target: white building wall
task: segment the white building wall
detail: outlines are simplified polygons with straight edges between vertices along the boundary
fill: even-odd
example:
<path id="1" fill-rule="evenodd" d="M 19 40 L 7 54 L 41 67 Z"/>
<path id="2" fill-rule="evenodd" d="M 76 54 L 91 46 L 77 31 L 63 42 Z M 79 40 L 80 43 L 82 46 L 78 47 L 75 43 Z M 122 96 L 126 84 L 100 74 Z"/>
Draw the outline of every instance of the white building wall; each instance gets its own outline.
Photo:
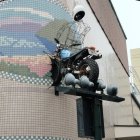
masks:
<path id="1" fill-rule="evenodd" d="M 92 46 L 90 45 L 96 46 L 97 49 L 99 49 L 103 56 L 103 58 L 99 60 L 98 61 L 100 72 L 100 78 L 104 80 L 104 82 L 108 85 L 113 84 L 111 85 L 116 85 L 118 88 L 118 96 L 126 98 L 125 99 L 125 101 L 120 103 L 115 103 L 104 101 L 104 112 L 105 126 L 105 130 L 106 140 L 110 139 L 108 140 L 115 139 L 114 125 L 134 125 L 133 116 L 132 101 L 130 95 L 130 91 L 129 78 L 121 63 L 120 62 L 107 38 L 99 24 L 95 16 L 89 6 L 86 0 L 80 0 L 79 3 L 85 6 L 86 15 L 84 18 L 84 22 L 90 25 L 91 29 L 89 33 L 87 35 L 85 39 L 84 45 L 87 46 Z M 74 6 L 74 2 L 72 1 L 68 1 L 70 2 L 66 2 L 66 3 L 71 11 Z"/>
<path id="2" fill-rule="evenodd" d="M 98 61 L 99 66 L 100 70 L 100 78 L 104 80 L 104 82 L 108 85 L 112 84 L 118 86 L 118 96 L 124 97 L 125 101 L 121 103 L 118 103 L 104 102 L 104 111 L 105 127 L 106 139 L 113 139 L 115 135 L 114 136 L 114 131 L 113 126 L 116 125 L 133 125 L 132 108 L 130 94 L 130 89 L 128 76 L 125 71 L 112 48 L 107 38 L 104 33 L 99 24 L 88 5 L 86 1 L 87 0 L 85 0 L 81 2 L 85 7 L 86 11 L 86 15 L 84 19 L 84 21 L 90 25 L 91 26 L 91 30 L 87 35 L 85 39 L 85 46 L 88 46 L 93 45 L 97 47 L 97 49 L 99 49 L 103 56 L 103 58 L 99 60 Z"/>

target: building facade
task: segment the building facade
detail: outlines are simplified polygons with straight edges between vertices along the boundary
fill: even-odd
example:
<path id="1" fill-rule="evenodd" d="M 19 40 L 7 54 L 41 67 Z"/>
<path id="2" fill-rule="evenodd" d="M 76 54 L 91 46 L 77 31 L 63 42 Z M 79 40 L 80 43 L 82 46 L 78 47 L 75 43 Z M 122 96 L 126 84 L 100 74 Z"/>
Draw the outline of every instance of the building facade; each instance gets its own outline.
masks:
<path id="1" fill-rule="evenodd" d="M 55 48 L 54 39 L 60 27 L 65 23 L 69 23 L 73 22 L 72 12 L 75 2 L 66 0 L 21 0 L 23 1 L 16 0 L 10 1 L 6 1 L 1 2 L 0 9 L 0 88 L 0 139 L 5 140 L 11 140 L 15 139 L 20 140 L 73 140 L 91 139 L 89 138 L 82 138 L 78 137 L 77 120 L 77 113 L 76 98 L 75 96 L 60 94 L 59 96 L 55 96 L 54 91 L 54 87 L 49 88 L 52 82 L 50 76 L 51 62 L 48 56 L 42 52 L 46 52 L 53 53 Z M 124 97 L 126 101 L 119 103 L 103 102 L 103 106 L 105 127 L 105 140 L 112 140 L 116 139 L 125 140 L 130 139 L 132 140 L 140 137 L 140 129 L 138 125 L 135 125 L 132 99 L 130 93 L 129 75 L 126 46 L 126 37 L 123 31 L 110 0 L 108 1 L 94 0 L 79 0 L 80 4 L 84 5 L 86 14 L 83 21 L 91 27 L 91 29 L 84 38 L 84 46 L 94 45 L 99 49 L 103 56 L 104 57 L 96 62 L 99 64 L 100 73 L 99 77 L 108 85 L 115 85 L 119 88 L 118 96 Z"/>
<path id="2" fill-rule="evenodd" d="M 133 78 L 134 82 L 139 90 L 140 90 L 140 77 L 139 79 L 140 75 L 140 49 L 138 48 L 134 49 L 131 49 L 131 59 L 132 63 L 131 61 L 132 65 L 132 70 Z"/>
<path id="3" fill-rule="evenodd" d="M 140 70 L 139 68 L 140 64 L 140 60 L 139 62 L 140 58 L 139 56 L 140 52 L 140 49 L 138 48 L 134 49 L 131 49 L 130 53 L 131 55 L 131 60 L 132 66 L 130 67 L 131 81 L 131 95 L 133 100 L 132 101 L 133 105 L 133 109 L 134 119 L 136 124 L 139 124 L 140 119 L 139 118 L 140 114 L 139 110 L 140 106 Z"/>

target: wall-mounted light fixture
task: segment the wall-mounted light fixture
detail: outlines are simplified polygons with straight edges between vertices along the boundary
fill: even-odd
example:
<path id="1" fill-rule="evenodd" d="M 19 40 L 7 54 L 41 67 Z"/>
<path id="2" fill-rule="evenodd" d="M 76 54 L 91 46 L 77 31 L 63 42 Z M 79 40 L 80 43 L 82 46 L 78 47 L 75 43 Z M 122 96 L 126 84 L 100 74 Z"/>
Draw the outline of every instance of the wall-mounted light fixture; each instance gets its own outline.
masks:
<path id="1" fill-rule="evenodd" d="M 83 18 L 85 15 L 85 10 L 83 6 L 79 3 L 79 0 L 75 0 L 74 3 L 73 16 L 74 20 L 76 21 L 80 21 L 82 18 L 83 20 Z"/>

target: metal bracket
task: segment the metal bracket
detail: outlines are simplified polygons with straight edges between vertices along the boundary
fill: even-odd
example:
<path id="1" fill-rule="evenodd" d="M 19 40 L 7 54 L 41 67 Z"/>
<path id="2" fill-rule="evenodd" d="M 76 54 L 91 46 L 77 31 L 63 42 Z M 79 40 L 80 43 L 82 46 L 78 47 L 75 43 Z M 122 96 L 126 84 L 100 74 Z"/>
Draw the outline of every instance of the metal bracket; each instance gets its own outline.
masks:
<path id="1" fill-rule="evenodd" d="M 120 97 L 116 96 L 112 96 L 101 93 L 102 94 L 91 91 L 87 90 L 88 89 L 78 88 L 68 87 L 56 86 L 55 89 L 55 95 L 57 95 L 58 97 L 59 93 L 59 92 L 63 92 L 65 94 L 71 95 L 84 97 L 95 98 L 95 97 L 101 100 L 104 100 L 114 102 L 121 102 L 125 100 L 125 98 Z"/>

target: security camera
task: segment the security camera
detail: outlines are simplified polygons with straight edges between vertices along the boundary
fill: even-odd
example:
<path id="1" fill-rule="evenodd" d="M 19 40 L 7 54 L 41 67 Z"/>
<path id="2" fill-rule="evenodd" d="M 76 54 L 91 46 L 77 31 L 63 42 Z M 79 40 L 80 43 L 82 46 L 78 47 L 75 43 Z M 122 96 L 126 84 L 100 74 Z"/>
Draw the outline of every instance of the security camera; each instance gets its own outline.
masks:
<path id="1" fill-rule="evenodd" d="M 83 6 L 81 5 L 76 5 L 74 9 L 73 10 L 73 17 L 75 21 L 80 21 L 82 18 L 83 20 L 83 18 L 85 15 L 85 11 Z"/>

